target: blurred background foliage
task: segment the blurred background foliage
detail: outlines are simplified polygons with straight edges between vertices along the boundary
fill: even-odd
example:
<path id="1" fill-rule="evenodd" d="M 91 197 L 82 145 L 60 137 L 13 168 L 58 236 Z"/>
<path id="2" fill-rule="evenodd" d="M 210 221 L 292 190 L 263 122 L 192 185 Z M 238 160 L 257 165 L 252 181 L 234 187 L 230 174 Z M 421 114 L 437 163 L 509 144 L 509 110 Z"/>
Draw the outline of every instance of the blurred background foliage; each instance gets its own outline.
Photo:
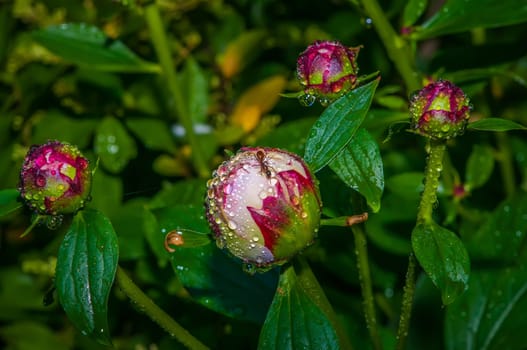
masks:
<path id="1" fill-rule="evenodd" d="M 97 166 L 90 205 L 110 218 L 119 238 L 120 263 L 158 304 L 212 348 L 256 348 L 260 329 L 276 285 L 276 274 L 257 275 L 260 294 L 248 295 L 232 286 L 249 284 L 239 265 L 212 275 L 191 260 L 197 256 L 217 256 L 211 245 L 192 256 L 168 257 L 158 242 L 158 224 L 169 229 L 172 222 L 182 227 L 206 232 L 201 208 L 206 179 L 191 161 L 192 150 L 185 138 L 185 129 L 176 116 L 181 112 L 168 87 L 145 18 L 145 4 L 102 0 L 66 1 L 17 0 L 0 2 L 0 189 L 17 188 L 19 168 L 29 147 L 53 139 L 75 143 Z M 281 93 L 299 91 L 295 70 L 297 55 L 315 40 L 338 40 L 349 46 L 363 46 L 358 59 L 361 75 L 379 70 L 382 78 L 364 125 L 380 145 L 386 184 L 380 211 L 366 222 L 376 303 L 379 308 L 379 322 L 387 347 L 391 344 L 398 319 L 399 305 L 425 162 L 424 143 L 419 136 L 406 132 L 407 100 L 412 91 L 407 91 L 369 19 L 354 1 L 200 0 L 161 0 L 157 3 L 168 38 L 170 56 L 177 73 L 177 81 L 195 132 L 206 169 L 212 170 L 225 158 L 225 150 L 235 151 L 242 145 L 263 145 L 284 148 L 302 155 L 307 134 L 323 107 L 304 108 L 294 99 L 280 97 Z M 409 347 L 413 349 L 458 349 L 466 337 L 458 331 L 472 321 L 467 314 L 487 289 L 512 294 L 501 302 L 515 310 L 490 340 L 476 324 L 472 336 L 491 348 L 519 349 L 526 344 L 501 340 L 513 331 L 526 300 L 520 290 L 526 289 L 524 237 L 527 231 L 527 143 L 524 132 L 486 133 L 471 131 L 451 142 L 440 189 L 438 221 L 460 234 L 473 258 L 474 277 L 481 289 L 472 289 L 464 305 L 442 308 L 439 294 L 424 274 L 419 277 Z M 425 76 L 448 78 L 463 88 L 475 106 L 471 120 L 499 116 L 527 126 L 527 68 L 526 23 L 503 21 L 486 29 L 472 26 L 451 32 L 432 32 L 410 43 L 417 69 Z M 0 219 L 0 347 L 8 349 L 95 349 L 103 347 L 78 334 L 53 298 L 52 284 L 56 252 L 65 231 L 38 227 L 24 239 L 19 237 L 29 224 L 31 215 L 21 209 Z M 363 320 L 353 243 L 347 230 L 322 228 L 319 242 L 305 253 L 356 349 L 369 349 L 367 331 Z M 120 349 L 173 349 L 181 346 L 132 306 L 118 288 L 113 289 L 109 304 L 109 321 L 114 345 Z M 318 173 L 326 215 L 348 215 L 359 210 L 351 201 L 353 194 L 333 173 L 325 169 Z M 421 11 L 409 11 L 406 0 L 380 2 L 395 28 L 405 28 L 428 19 L 440 4 L 433 1 Z M 218 290 L 244 300 L 238 305 L 227 305 Z M 503 274 L 517 275 L 518 287 L 504 277 L 491 288 L 489 282 Z"/>

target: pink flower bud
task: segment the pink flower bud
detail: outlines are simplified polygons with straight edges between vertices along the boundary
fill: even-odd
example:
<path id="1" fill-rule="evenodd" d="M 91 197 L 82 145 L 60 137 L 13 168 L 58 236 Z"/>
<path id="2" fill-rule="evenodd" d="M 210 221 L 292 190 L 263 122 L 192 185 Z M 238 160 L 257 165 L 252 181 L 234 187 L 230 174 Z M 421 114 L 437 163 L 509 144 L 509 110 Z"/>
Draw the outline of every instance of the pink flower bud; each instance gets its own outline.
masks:
<path id="1" fill-rule="evenodd" d="M 40 214 L 47 215 L 56 215 L 73 213 L 82 208 L 89 197 L 91 182 L 91 174 L 88 161 L 75 146 L 57 141 L 49 141 L 48 143 L 38 146 L 33 146 L 27 154 L 21 170 L 19 190 L 29 207 Z"/>
<path id="2" fill-rule="evenodd" d="M 305 105 L 311 105 L 317 97 L 322 104 L 326 104 L 342 95 L 356 86 L 357 81 L 358 67 L 356 61 L 360 48 L 346 47 L 340 43 L 335 41 L 316 41 L 300 54 L 297 61 L 297 77 L 304 89 L 305 94 L 301 98 Z"/>
<path id="3" fill-rule="evenodd" d="M 412 97 L 410 103 L 410 110 L 412 129 L 418 133 L 436 139 L 447 139 L 463 133 L 469 118 L 471 107 L 469 99 L 460 88 L 448 81 L 438 80 L 438 81 L 430 83 Z"/>
<path id="4" fill-rule="evenodd" d="M 317 182 L 302 159 L 298 156 L 279 149 L 255 147 L 257 148 L 243 148 L 229 160 L 222 163 L 213 174 L 213 178 L 208 183 L 208 191 L 205 203 L 207 218 L 214 234 L 218 247 L 225 248 L 235 256 L 259 270 L 264 271 L 274 266 L 283 264 L 314 241 L 320 221 L 321 203 Z"/>

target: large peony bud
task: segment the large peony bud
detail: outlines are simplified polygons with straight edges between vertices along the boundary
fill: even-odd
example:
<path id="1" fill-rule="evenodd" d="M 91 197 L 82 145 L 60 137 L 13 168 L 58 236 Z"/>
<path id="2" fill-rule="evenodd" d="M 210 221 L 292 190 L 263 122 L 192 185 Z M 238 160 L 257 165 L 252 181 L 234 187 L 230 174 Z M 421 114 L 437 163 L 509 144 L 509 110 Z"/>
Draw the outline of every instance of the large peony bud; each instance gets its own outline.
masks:
<path id="1" fill-rule="evenodd" d="M 316 41 L 300 54 L 297 61 L 297 77 L 304 89 L 305 95 L 300 98 L 308 105 L 318 99 L 323 104 L 330 102 L 355 87 L 357 82 L 358 67 L 356 61 L 360 48 L 346 47 L 340 43 L 335 41 Z"/>
<path id="2" fill-rule="evenodd" d="M 448 81 L 442 80 L 430 83 L 412 97 L 410 103 L 410 111 L 412 130 L 425 136 L 436 139 L 447 139 L 456 136 L 464 131 L 470 115 L 470 103 L 469 99 L 460 88 Z"/>
<path id="3" fill-rule="evenodd" d="M 22 197 L 31 209 L 42 215 L 56 215 L 73 213 L 82 208 L 89 197 L 91 185 L 91 174 L 88 161 L 75 146 L 57 141 L 50 141 L 46 144 L 31 147 L 25 158 L 21 172 L 19 190 Z"/>
<path id="4" fill-rule="evenodd" d="M 205 203 L 207 217 L 214 234 L 218 247 L 226 249 L 245 263 L 250 265 L 261 271 L 286 262 L 301 250 L 313 243 L 319 226 L 321 210 L 321 201 L 317 183 L 307 166 L 299 156 L 279 149 L 255 147 L 257 148 L 243 148 L 229 160 L 221 164 L 213 174 L 213 178 L 208 183 L 208 191 Z"/>

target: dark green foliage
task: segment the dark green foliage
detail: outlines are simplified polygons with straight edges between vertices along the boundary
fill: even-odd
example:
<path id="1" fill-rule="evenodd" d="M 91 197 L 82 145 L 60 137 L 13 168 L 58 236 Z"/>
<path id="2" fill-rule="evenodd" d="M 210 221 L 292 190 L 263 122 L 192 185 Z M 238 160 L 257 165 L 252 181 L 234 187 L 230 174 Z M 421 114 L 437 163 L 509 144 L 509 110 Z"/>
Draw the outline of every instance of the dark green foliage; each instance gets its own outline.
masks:
<path id="1" fill-rule="evenodd" d="M 207 175 L 241 145 L 279 147 L 304 156 L 320 182 L 324 220 L 368 212 L 370 217 L 362 227 L 366 238 L 378 337 L 386 350 L 395 346 L 409 253 L 414 253 L 419 263 L 407 349 L 526 349 L 527 343 L 521 332 L 526 329 L 527 139 L 527 68 L 525 37 L 527 30 L 527 4 L 518 0 L 446 0 L 379 1 L 379 14 L 371 11 L 372 0 L 307 2 L 262 0 L 202 1 L 21 1 L 0 3 L 0 232 L 0 349 L 104 349 L 109 343 L 120 349 L 178 349 L 184 346 L 143 314 L 144 306 L 128 301 L 127 292 L 113 281 L 118 264 L 156 304 L 201 342 L 214 349 L 374 349 L 364 315 L 363 278 L 358 275 L 354 234 L 348 227 L 321 226 L 316 243 L 301 253 L 299 259 L 264 274 L 250 274 L 214 244 L 203 208 Z M 16 189 L 23 158 L 30 146 L 51 139 L 76 144 L 90 160 L 93 177 L 91 199 L 86 209 L 66 218 L 57 230 L 37 224 L 25 238 L 20 236 L 37 217 L 25 209 Z M 465 134 L 448 141 L 431 221 L 416 220 L 423 185 L 427 142 L 409 131 L 407 99 L 426 79 L 449 79 L 464 90 L 474 106 Z M 362 47 L 358 59 L 360 85 L 327 106 L 302 107 L 294 97 L 301 88 L 295 77 L 296 56 L 315 40 L 327 39 Z M 167 243 L 167 235 L 176 231 L 183 243 Z M 38 218 L 50 226 L 60 218 Z M 378 30 L 391 24 L 393 32 Z"/>

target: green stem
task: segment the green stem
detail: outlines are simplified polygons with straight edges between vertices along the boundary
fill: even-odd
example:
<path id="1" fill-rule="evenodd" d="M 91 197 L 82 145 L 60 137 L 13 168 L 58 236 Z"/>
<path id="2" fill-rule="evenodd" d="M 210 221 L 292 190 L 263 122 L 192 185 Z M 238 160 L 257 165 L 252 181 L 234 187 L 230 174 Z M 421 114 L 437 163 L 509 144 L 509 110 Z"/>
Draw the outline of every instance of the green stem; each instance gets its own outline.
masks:
<path id="1" fill-rule="evenodd" d="M 179 85 L 176 79 L 176 72 L 173 63 L 172 54 L 170 50 L 170 46 L 163 24 L 158 7 L 155 2 L 145 7 L 145 17 L 151 35 L 151 39 L 160 63 L 163 74 L 167 82 L 169 90 L 174 100 L 176 110 L 180 121 L 186 132 L 186 137 L 192 149 L 192 159 L 194 166 L 200 177 L 205 178 L 210 177 L 210 172 L 205 158 L 200 146 L 197 136 L 194 131 L 193 124 L 187 105 Z"/>
<path id="2" fill-rule="evenodd" d="M 422 194 L 417 217 L 417 223 L 428 223 L 432 221 L 432 216 L 433 208 L 437 201 L 437 190 L 439 183 L 439 179 L 442 168 L 443 157 L 444 157 L 446 146 L 445 141 L 430 139 L 427 147 L 428 149 L 428 157 L 425 172 L 424 189 Z"/>
<path id="3" fill-rule="evenodd" d="M 29 234 L 40 222 L 45 219 L 45 216 L 43 215 L 37 215 L 35 219 L 31 222 L 30 226 L 21 234 L 20 238 L 22 238 Z"/>
<path id="4" fill-rule="evenodd" d="M 424 189 L 421 198 L 417 215 L 417 224 L 424 224 L 432 222 L 432 213 L 437 200 L 437 191 L 439 183 L 439 179 L 443 165 L 443 160 L 446 148 L 446 144 L 444 140 L 436 140 L 430 139 L 427 147 L 428 157 L 425 172 Z M 409 258 L 409 262 L 405 280 L 405 284 L 403 292 L 403 298 L 397 334 L 397 341 L 396 350 L 402 350 L 405 348 L 406 341 L 409 329 L 414 292 L 415 292 L 415 278 L 416 260 L 412 252 Z"/>
<path id="5" fill-rule="evenodd" d="M 170 335 L 178 340 L 189 349 L 201 350 L 209 348 L 192 336 L 192 335 L 151 300 L 127 275 L 122 268 L 118 266 L 116 275 L 116 279 L 122 291 L 147 315 L 162 328 L 167 331 Z"/>
<path id="6" fill-rule="evenodd" d="M 415 289 L 415 278 L 416 260 L 412 252 L 409 257 L 408 269 L 407 269 L 405 285 L 403 291 L 403 296 L 401 310 L 401 315 L 399 320 L 399 324 L 397 334 L 397 341 L 396 350 L 404 350 L 406 345 L 406 341 L 409 330 L 412 306 Z"/>
<path id="7" fill-rule="evenodd" d="M 308 263 L 302 257 L 298 257 L 293 260 L 293 268 L 298 282 L 304 291 L 308 294 L 310 298 L 324 313 L 328 318 L 335 330 L 340 341 L 340 348 L 343 350 L 353 350 L 352 346 L 346 332 L 342 328 L 336 314 L 331 305 L 318 281 L 314 275 Z"/>
<path id="8" fill-rule="evenodd" d="M 389 22 L 383 11 L 376 0 L 360 0 L 361 3 L 368 16 L 372 19 L 373 24 L 385 47 L 391 60 L 395 65 L 400 74 L 404 80 L 408 91 L 415 91 L 421 88 L 421 82 L 412 65 L 414 60 L 407 42 L 397 34 Z"/>
<path id="9" fill-rule="evenodd" d="M 361 289 L 363 297 L 363 303 L 367 328 L 375 350 L 380 350 L 382 347 L 379 336 L 377 326 L 375 309 L 371 275 L 369 266 L 367 248 L 367 243 L 365 235 L 360 225 L 355 225 L 351 227 L 355 240 L 355 251 L 357 258 L 357 264 Z"/>
<path id="10" fill-rule="evenodd" d="M 321 219 L 320 224 L 322 226 L 329 226 L 346 227 L 350 227 L 356 224 L 362 223 L 368 219 L 368 214 L 369 213 L 365 212 L 361 214 L 349 216 L 337 217 L 333 218 Z"/>

